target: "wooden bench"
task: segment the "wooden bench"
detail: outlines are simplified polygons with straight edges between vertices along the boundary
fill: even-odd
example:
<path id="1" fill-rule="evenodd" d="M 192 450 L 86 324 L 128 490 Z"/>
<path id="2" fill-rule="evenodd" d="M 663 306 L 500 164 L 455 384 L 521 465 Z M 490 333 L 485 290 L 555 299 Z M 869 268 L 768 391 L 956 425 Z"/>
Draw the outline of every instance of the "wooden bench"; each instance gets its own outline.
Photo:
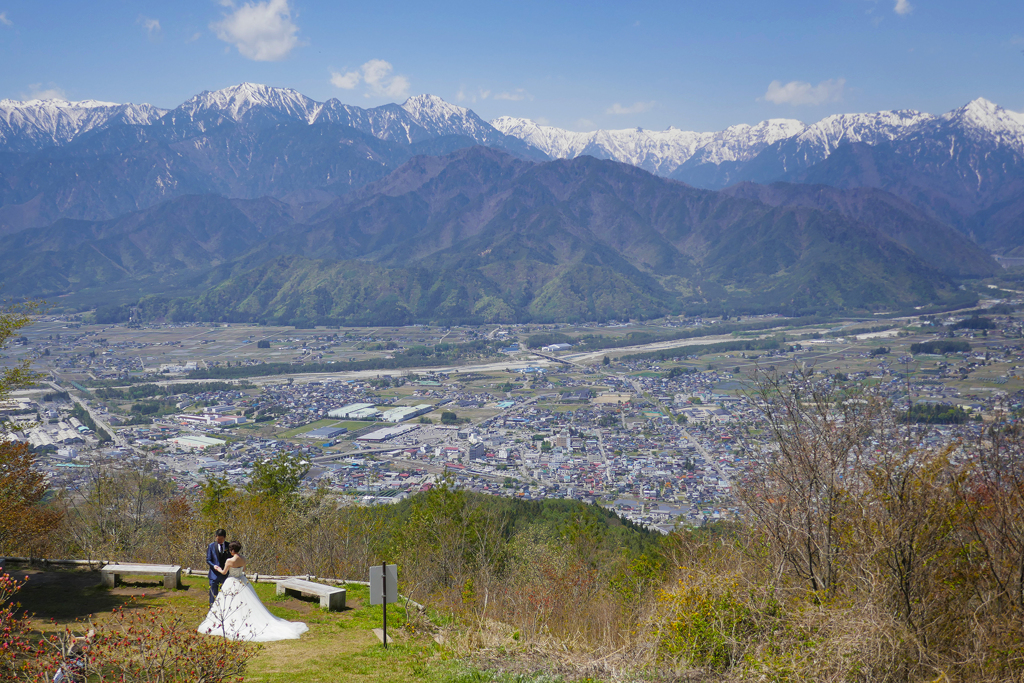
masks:
<path id="1" fill-rule="evenodd" d="M 165 588 L 176 589 L 181 588 L 181 567 L 176 565 L 136 564 L 108 564 L 100 570 L 104 585 L 110 588 L 116 587 L 121 576 L 126 575 L 162 575 Z"/>
<path id="2" fill-rule="evenodd" d="M 339 611 L 345 608 L 346 589 L 320 584 L 300 579 L 294 578 L 277 582 L 276 592 L 278 596 L 287 594 L 291 595 L 300 594 L 319 597 L 321 607 L 330 611 Z"/>

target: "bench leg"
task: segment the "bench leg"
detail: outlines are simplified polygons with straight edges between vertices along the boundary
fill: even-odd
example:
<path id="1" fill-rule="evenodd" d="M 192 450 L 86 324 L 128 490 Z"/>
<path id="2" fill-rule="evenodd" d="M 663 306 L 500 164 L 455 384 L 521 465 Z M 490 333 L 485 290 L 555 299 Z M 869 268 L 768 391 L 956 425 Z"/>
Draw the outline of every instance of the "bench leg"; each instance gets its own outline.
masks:
<path id="1" fill-rule="evenodd" d="M 286 594 L 286 588 L 279 583 L 276 586 L 276 594 L 277 596 L 281 596 Z"/>
<path id="2" fill-rule="evenodd" d="M 325 608 L 329 611 L 340 611 L 345 609 L 345 599 L 346 595 L 345 590 L 328 596 L 324 596 L 321 600 L 321 607 Z"/>
<path id="3" fill-rule="evenodd" d="M 103 573 L 102 576 L 103 583 L 106 587 L 111 588 L 115 588 L 117 584 L 118 580 L 118 575 L 111 573 Z"/>
<path id="4" fill-rule="evenodd" d="M 177 572 L 165 574 L 164 577 L 164 587 L 170 589 L 177 590 L 180 586 L 180 569 Z"/>

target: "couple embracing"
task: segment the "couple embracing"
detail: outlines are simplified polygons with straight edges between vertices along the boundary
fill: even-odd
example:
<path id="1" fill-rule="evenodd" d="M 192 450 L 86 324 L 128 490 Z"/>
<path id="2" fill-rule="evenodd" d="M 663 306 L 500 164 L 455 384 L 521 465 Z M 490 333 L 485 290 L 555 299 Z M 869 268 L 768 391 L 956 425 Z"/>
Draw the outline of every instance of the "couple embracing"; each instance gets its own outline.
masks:
<path id="1" fill-rule="evenodd" d="M 237 541 L 227 542 L 225 529 L 218 529 L 215 533 L 215 540 L 208 546 L 206 559 L 208 566 L 210 608 L 206 618 L 197 630 L 201 633 L 222 636 L 229 639 L 259 642 L 299 638 L 308 628 L 305 623 L 288 621 L 273 616 L 261 602 L 252 585 L 246 578 L 244 573 L 245 559 L 241 554 L 242 545 Z"/>

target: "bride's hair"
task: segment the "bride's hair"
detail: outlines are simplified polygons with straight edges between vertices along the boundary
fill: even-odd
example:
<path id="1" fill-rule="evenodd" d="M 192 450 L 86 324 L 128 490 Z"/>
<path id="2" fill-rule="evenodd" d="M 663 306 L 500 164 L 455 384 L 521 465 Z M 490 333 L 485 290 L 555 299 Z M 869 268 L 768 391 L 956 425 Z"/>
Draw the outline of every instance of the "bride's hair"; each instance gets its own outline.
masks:
<path id="1" fill-rule="evenodd" d="M 229 550 L 233 552 L 238 553 L 242 550 L 242 546 L 238 541 L 233 541 L 228 544 Z"/>

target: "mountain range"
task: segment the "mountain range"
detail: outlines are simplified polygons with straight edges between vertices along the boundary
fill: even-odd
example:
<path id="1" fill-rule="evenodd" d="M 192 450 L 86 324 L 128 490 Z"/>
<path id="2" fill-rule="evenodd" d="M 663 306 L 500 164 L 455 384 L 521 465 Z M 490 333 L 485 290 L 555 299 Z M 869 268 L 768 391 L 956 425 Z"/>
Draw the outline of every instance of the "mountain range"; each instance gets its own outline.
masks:
<path id="1" fill-rule="evenodd" d="M 988 253 L 1024 253 L 1024 117 L 980 99 L 940 117 L 907 110 L 831 116 L 811 125 L 783 118 L 712 132 L 623 130 L 576 133 L 505 116 L 486 123 L 472 111 L 428 95 L 369 109 L 307 98 L 295 90 L 247 84 L 195 96 L 172 110 L 97 102 L 0 101 L 0 284 L 6 293 L 27 296 L 110 293 L 176 293 L 174 315 L 214 315 L 248 319 L 349 321 L 387 310 L 390 317 L 421 321 L 442 310 L 447 320 L 545 320 L 646 316 L 716 305 L 747 310 L 862 310 L 956 298 L 961 280 L 991 275 L 997 268 Z"/>

